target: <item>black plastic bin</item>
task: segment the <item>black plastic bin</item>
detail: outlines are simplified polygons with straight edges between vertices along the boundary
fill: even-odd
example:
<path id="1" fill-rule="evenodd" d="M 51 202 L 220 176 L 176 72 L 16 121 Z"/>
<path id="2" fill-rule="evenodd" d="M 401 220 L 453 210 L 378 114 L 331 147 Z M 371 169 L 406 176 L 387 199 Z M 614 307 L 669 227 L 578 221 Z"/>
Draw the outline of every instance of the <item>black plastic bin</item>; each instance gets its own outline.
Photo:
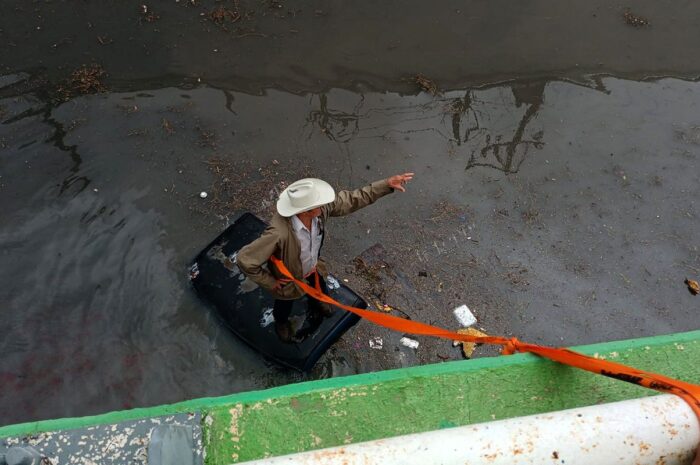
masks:
<path id="1" fill-rule="evenodd" d="M 259 237 L 266 227 L 266 223 L 250 213 L 245 213 L 205 248 L 196 258 L 190 269 L 190 278 L 198 295 L 213 305 L 221 318 L 231 331 L 263 355 L 282 365 L 303 371 L 309 370 L 329 347 L 345 332 L 359 320 L 358 316 L 336 307 L 333 315 L 314 325 L 306 316 L 306 297 L 295 301 L 290 318 L 301 342 L 289 343 L 282 342 L 275 333 L 272 317 L 272 308 L 274 300 L 270 294 L 258 287 L 243 275 L 235 264 L 235 256 L 242 247 Z M 341 303 L 365 309 L 368 305 L 361 297 L 329 274 L 327 281 L 330 296 Z"/>

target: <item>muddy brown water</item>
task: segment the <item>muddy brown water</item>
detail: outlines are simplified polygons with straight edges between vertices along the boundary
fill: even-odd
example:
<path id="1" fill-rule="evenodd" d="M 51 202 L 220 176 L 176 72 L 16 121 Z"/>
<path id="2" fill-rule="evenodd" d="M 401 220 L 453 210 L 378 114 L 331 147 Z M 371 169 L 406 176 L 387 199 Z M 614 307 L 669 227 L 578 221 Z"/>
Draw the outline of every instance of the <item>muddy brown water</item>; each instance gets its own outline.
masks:
<path id="1" fill-rule="evenodd" d="M 284 2 L 281 17 L 272 2 L 250 3 L 259 16 L 223 30 L 200 16 L 217 4 L 179 2 L 154 10 L 160 19 L 145 23 L 137 5 L 80 3 L 66 10 L 67 2 L 6 3 L 0 45 L 4 75 L 0 77 L 0 240 L 3 317 L 0 321 L 0 424 L 96 413 L 269 387 L 297 381 L 460 359 L 462 354 L 448 342 L 420 338 L 417 351 L 401 346 L 397 335 L 360 322 L 307 374 L 290 373 L 267 362 L 230 334 L 190 289 L 186 270 L 194 255 L 245 209 L 265 215 L 283 183 L 305 175 L 320 176 L 339 188 L 354 187 L 404 170 L 417 172 L 406 194 L 393 194 L 370 208 L 331 223 L 324 251 L 335 273 L 371 299 L 396 307 L 395 314 L 456 329 L 451 309 L 465 302 L 485 331 L 552 345 L 573 345 L 698 329 L 698 300 L 686 290 L 683 279 L 700 276 L 700 253 L 697 246 L 700 142 L 699 91 L 689 53 L 696 14 L 691 4 L 683 15 L 641 1 L 634 12 L 649 17 L 650 28 L 633 28 L 620 20 L 626 6 L 587 2 L 564 8 L 537 1 L 528 9 L 443 7 L 422 30 L 414 23 L 419 4 L 375 6 L 374 15 L 336 3 L 302 6 Z M 75 97 L 58 104 L 50 90 L 77 67 L 94 60 L 105 67 L 109 92 Z M 444 93 L 433 97 L 402 78 L 419 71 L 434 79 Z M 366 34 L 342 42 L 343 30 L 360 24 Z M 597 32 L 583 41 L 564 40 L 586 26 Z M 375 268 L 372 276 L 357 266 L 356 256 Z M 384 338 L 381 351 L 368 347 L 374 337 Z M 687 79 L 641 79 L 670 73 Z M 474 356 L 494 355 L 496 350 L 480 347 Z M 226 39 L 229 49 L 209 54 Z M 545 53 L 555 40 L 562 51 Z M 78 35 L 69 25 L 92 32 Z M 178 29 L 190 25 L 188 37 Z"/>

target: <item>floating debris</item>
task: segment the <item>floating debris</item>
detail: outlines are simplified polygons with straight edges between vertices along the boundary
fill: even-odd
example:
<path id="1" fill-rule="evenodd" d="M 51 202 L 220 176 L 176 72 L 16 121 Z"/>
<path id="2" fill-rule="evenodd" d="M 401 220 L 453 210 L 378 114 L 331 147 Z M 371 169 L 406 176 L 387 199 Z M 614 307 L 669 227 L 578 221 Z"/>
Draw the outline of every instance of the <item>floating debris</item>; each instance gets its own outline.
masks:
<path id="1" fill-rule="evenodd" d="M 200 272 L 198 267 L 198 263 L 195 262 L 190 268 L 189 279 L 192 280 L 196 279 L 199 275 Z"/>
<path id="2" fill-rule="evenodd" d="M 341 286 L 337 279 L 333 276 L 329 274 L 326 279 L 327 285 L 329 290 L 337 289 Z"/>
<path id="3" fill-rule="evenodd" d="M 173 127 L 172 125 L 167 119 L 163 118 L 162 121 L 162 126 L 165 131 L 169 134 L 173 134 L 175 132 Z"/>
<path id="4" fill-rule="evenodd" d="M 205 199 L 206 199 L 208 195 L 207 192 L 203 191 L 200 194 L 200 198 Z"/>
<path id="5" fill-rule="evenodd" d="M 97 92 L 103 92 L 105 88 L 102 81 L 106 73 L 102 66 L 95 64 L 84 65 L 72 72 L 66 83 L 59 85 L 57 91 L 61 95 L 67 100 L 76 94 L 89 94 Z"/>
<path id="6" fill-rule="evenodd" d="M 459 322 L 463 327 L 469 327 L 476 323 L 477 319 L 466 305 L 461 305 L 453 310 L 453 313 Z"/>
<path id="7" fill-rule="evenodd" d="M 380 337 L 374 337 L 369 340 L 369 347 L 373 349 L 380 350 L 383 348 L 383 339 Z"/>
<path id="8" fill-rule="evenodd" d="M 216 219 L 230 215 L 232 205 L 236 205 L 238 209 L 250 211 L 258 216 L 266 217 L 276 211 L 275 206 L 280 192 L 286 187 L 285 182 L 290 179 L 299 179 L 316 175 L 304 160 L 292 160 L 288 162 L 282 162 L 278 165 L 270 164 L 260 165 L 250 157 L 239 157 L 232 155 L 214 157 L 204 161 L 212 175 L 214 180 L 207 190 L 209 194 L 209 199 L 206 203 L 202 202 L 195 202 L 190 208 L 212 219 Z M 200 136 L 203 140 L 206 134 L 213 134 L 199 127 Z"/>
<path id="9" fill-rule="evenodd" d="M 216 8 L 209 13 L 209 18 L 216 24 L 222 26 L 225 22 L 234 23 L 241 19 L 241 15 L 239 11 L 220 6 Z"/>
<path id="10" fill-rule="evenodd" d="M 413 77 L 413 81 L 420 86 L 421 89 L 435 96 L 440 95 L 441 93 L 438 88 L 434 81 L 421 74 L 417 74 L 417 75 Z"/>
<path id="11" fill-rule="evenodd" d="M 273 308 L 269 307 L 264 310 L 264 311 L 261 317 L 260 322 L 260 326 L 264 328 L 268 326 L 275 321 L 273 313 Z"/>
<path id="12" fill-rule="evenodd" d="M 419 346 L 419 342 L 413 339 L 411 339 L 407 337 L 402 337 L 400 340 L 401 344 L 405 346 L 413 349 L 417 349 Z"/>
<path id="13" fill-rule="evenodd" d="M 689 279 L 686 278 L 684 282 L 688 287 L 689 292 L 694 295 L 697 295 L 700 291 L 700 285 L 697 281 Z"/>
<path id="14" fill-rule="evenodd" d="M 634 14 L 631 11 L 627 10 L 623 13 L 623 17 L 626 23 L 626 24 L 630 25 L 634 27 L 645 27 L 650 26 L 650 22 L 645 18 Z"/>
<path id="15" fill-rule="evenodd" d="M 467 342 L 455 341 L 462 344 L 462 348 L 464 356 L 469 359 L 471 358 L 476 346 L 481 344 Z M 457 333 L 462 334 L 478 337 L 486 337 L 489 335 L 473 328 L 464 328 L 458 330 Z"/>
<path id="16" fill-rule="evenodd" d="M 147 5 L 143 4 L 140 7 L 141 13 L 143 17 L 147 22 L 151 23 L 156 21 L 161 18 L 153 12 Z"/>
<path id="17" fill-rule="evenodd" d="M 58 101 L 67 101 L 78 95 L 105 91 L 104 87 L 101 82 L 101 78 L 104 74 L 104 70 L 98 65 L 84 65 L 72 73 L 69 77 L 62 81 L 56 86 L 54 98 Z"/>
<path id="18" fill-rule="evenodd" d="M 374 306 L 380 311 L 387 313 L 390 313 L 394 308 L 387 304 L 382 304 L 379 300 L 373 299 Z"/>

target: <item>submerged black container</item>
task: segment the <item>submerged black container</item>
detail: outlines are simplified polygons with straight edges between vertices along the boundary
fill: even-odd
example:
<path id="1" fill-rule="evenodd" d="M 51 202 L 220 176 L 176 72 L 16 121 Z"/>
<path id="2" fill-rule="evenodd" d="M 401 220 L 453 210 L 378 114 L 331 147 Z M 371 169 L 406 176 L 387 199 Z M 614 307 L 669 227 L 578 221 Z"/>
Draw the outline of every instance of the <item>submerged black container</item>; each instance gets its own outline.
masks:
<path id="1" fill-rule="evenodd" d="M 213 305 L 217 313 L 232 332 L 266 357 L 282 365 L 303 371 L 309 370 L 329 347 L 346 331 L 359 320 L 358 316 L 334 306 L 335 313 L 319 323 L 307 318 L 306 311 L 307 307 L 306 296 L 294 302 L 290 320 L 295 329 L 299 342 L 291 343 L 282 342 L 275 332 L 272 314 L 273 299 L 271 295 L 247 279 L 235 263 L 236 254 L 242 247 L 259 237 L 267 225 L 253 214 L 245 213 L 205 248 L 196 258 L 190 269 L 190 278 L 198 295 Z M 327 281 L 330 296 L 340 303 L 364 309 L 368 306 L 361 297 L 329 274 Z"/>

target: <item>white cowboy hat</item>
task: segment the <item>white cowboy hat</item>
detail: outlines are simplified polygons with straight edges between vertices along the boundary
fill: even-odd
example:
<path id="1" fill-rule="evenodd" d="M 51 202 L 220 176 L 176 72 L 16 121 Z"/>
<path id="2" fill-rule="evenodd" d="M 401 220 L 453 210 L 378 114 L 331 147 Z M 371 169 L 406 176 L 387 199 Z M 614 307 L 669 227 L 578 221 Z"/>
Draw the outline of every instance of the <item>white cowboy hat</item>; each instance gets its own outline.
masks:
<path id="1" fill-rule="evenodd" d="M 281 193 L 276 205 L 278 213 L 284 217 L 289 217 L 299 213 L 313 209 L 329 203 L 335 201 L 335 191 L 328 183 L 320 179 L 312 178 L 306 178 L 294 182 L 290 185 Z"/>

